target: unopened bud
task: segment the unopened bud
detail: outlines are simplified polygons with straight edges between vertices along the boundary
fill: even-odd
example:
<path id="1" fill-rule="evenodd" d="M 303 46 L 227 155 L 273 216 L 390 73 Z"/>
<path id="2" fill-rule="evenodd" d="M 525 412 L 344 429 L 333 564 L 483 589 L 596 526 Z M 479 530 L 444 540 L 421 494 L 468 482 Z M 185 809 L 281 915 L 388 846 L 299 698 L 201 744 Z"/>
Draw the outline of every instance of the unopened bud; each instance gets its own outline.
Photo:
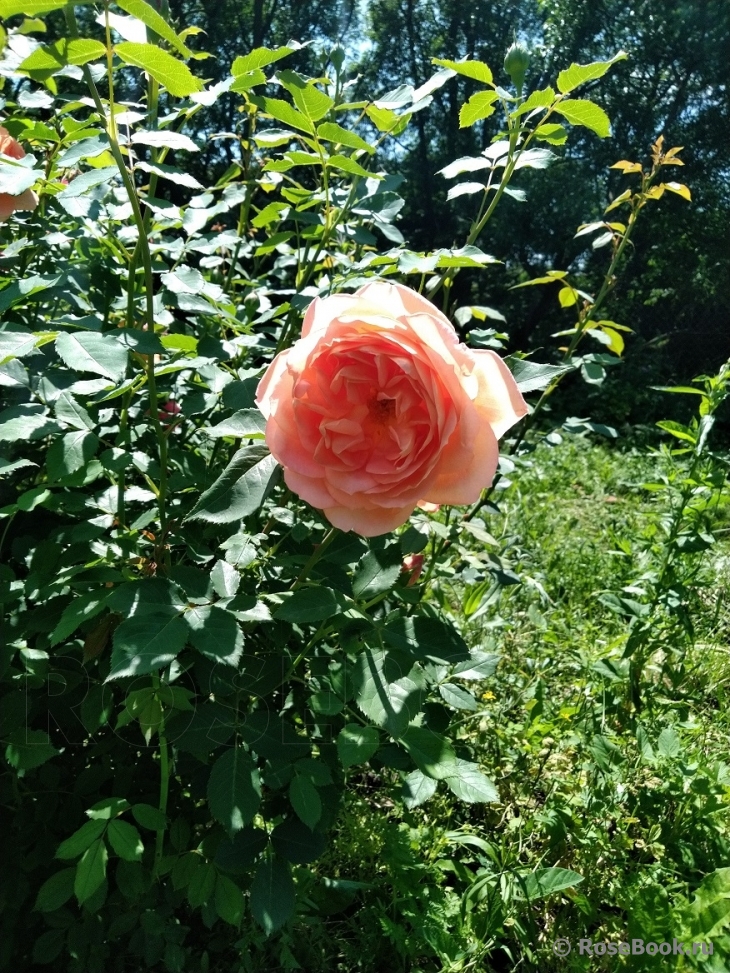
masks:
<path id="1" fill-rule="evenodd" d="M 511 79 L 519 94 L 521 93 L 526 73 L 528 69 L 530 60 L 529 54 L 526 48 L 521 44 L 515 41 L 508 50 L 504 62 L 504 69 Z"/>

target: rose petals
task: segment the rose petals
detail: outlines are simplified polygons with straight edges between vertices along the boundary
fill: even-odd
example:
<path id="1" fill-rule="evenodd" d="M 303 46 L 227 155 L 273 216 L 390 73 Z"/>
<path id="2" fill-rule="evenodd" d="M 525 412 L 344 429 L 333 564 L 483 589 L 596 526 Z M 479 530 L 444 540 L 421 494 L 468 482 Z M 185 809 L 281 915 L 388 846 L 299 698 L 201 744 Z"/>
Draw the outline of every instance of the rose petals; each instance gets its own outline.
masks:
<path id="1" fill-rule="evenodd" d="M 462 344 L 449 320 L 427 300 L 409 288 L 375 280 L 352 295 L 341 294 L 313 301 L 305 315 L 301 339 L 274 359 L 258 385 L 256 402 L 267 420 L 265 441 L 283 469 L 287 485 L 307 502 L 321 510 L 335 527 L 375 537 L 403 525 L 416 506 L 433 510 L 440 504 L 472 504 L 492 481 L 498 462 L 497 440 L 528 411 L 510 371 L 493 351 L 473 351 Z"/>

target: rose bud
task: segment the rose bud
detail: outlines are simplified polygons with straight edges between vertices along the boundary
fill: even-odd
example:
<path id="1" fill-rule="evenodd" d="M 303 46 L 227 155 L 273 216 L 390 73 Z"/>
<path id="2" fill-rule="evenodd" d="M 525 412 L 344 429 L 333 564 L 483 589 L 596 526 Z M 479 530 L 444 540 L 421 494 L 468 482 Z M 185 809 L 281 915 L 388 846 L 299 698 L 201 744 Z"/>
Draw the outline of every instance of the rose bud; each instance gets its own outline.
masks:
<path id="1" fill-rule="evenodd" d="M 305 313 L 301 338 L 273 359 L 257 388 L 256 402 L 266 419 L 265 438 L 270 451 L 283 468 L 286 485 L 339 528 L 369 537 L 384 534 L 404 524 L 418 504 L 473 504 L 491 483 L 498 465 L 498 439 L 527 412 L 527 406 L 507 366 L 492 350 L 472 350 L 463 344 L 448 319 L 425 298 L 407 287 L 375 280 L 353 293 L 314 299 Z"/>
<path id="2" fill-rule="evenodd" d="M 38 203 L 38 198 L 29 188 L 17 195 L 6 193 L 0 193 L 0 222 L 7 220 L 15 210 L 34 210 Z M 8 132 L 4 127 L 0 126 L 0 154 L 12 159 L 17 160 L 24 158 L 26 153 L 19 144 Z"/>
<path id="3" fill-rule="evenodd" d="M 508 50 L 504 62 L 504 69 L 511 79 L 517 90 L 518 94 L 521 94 L 525 77 L 530 61 L 529 53 L 524 46 L 515 41 Z"/>
<path id="4" fill-rule="evenodd" d="M 403 559 L 403 571 L 410 571 L 411 573 L 406 585 L 408 587 L 414 586 L 422 572 L 424 563 L 424 554 L 410 554 Z"/>

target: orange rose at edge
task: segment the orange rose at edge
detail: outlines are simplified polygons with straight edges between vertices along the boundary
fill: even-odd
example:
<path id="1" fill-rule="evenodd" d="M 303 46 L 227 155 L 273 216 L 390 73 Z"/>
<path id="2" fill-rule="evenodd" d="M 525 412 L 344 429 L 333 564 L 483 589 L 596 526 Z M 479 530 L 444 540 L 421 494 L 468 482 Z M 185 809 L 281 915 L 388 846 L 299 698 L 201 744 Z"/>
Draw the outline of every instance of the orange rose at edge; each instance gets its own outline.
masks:
<path id="1" fill-rule="evenodd" d="M 403 285 L 372 281 L 353 294 L 341 294 L 314 300 L 305 314 L 301 339 L 275 357 L 258 385 L 256 403 L 267 420 L 265 434 L 270 451 L 283 468 L 287 487 L 322 513 L 336 527 L 368 537 L 388 533 L 406 522 L 416 506 L 472 504 L 492 481 L 498 464 L 498 439 L 527 412 L 527 406 L 508 368 L 494 351 L 467 349 L 446 317 L 425 298 Z"/>
<path id="2" fill-rule="evenodd" d="M 0 222 L 6 221 L 15 210 L 34 210 L 38 203 L 38 198 L 32 190 L 28 189 L 16 196 L 6 193 L 0 193 Z M 25 152 L 18 142 L 12 137 L 4 127 L 0 126 L 0 154 L 15 160 L 19 160 L 25 157 Z"/>

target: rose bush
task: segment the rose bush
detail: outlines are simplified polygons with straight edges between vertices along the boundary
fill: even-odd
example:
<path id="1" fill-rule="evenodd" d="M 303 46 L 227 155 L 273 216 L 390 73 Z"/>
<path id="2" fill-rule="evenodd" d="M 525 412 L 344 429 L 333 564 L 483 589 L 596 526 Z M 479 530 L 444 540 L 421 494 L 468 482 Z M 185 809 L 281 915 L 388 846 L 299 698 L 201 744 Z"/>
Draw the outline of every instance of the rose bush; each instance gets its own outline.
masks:
<path id="1" fill-rule="evenodd" d="M 7 220 L 15 210 L 34 210 L 38 203 L 38 198 L 32 190 L 27 189 L 18 195 L 12 195 L 8 193 L 0 193 L 0 222 Z M 26 153 L 20 145 L 9 133 L 4 127 L 0 126 L 0 155 L 16 160 L 24 158 Z"/>
<path id="2" fill-rule="evenodd" d="M 301 338 L 274 359 L 257 388 L 257 404 L 266 418 L 266 443 L 282 467 L 288 487 L 323 513 L 335 527 L 374 537 L 403 525 L 418 504 L 471 504 L 492 481 L 498 462 L 498 439 L 528 411 L 514 378 L 496 353 L 486 350 L 473 351 L 462 344 L 449 320 L 425 298 L 405 286 L 378 281 L 366 285 L 352 295 L 341 294 L 314 300 L 304 318 Z"/>

